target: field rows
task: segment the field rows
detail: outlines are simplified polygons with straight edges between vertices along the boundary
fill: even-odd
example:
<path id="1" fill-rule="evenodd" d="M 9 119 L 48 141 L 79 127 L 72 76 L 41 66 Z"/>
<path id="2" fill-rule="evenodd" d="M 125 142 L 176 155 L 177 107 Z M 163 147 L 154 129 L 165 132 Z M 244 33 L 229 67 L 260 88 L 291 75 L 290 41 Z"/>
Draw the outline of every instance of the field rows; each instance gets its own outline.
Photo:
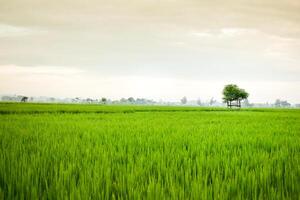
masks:
<path id="1" fill-rule="evenodd" d="M 299 199 L 300 193 L 300 110 L 283 110 L 261 109 L 230 111 L 221 108 L 165 107 L 75 105 L 11 104 L 0 104 L 0 154 L 0 199 L 66 199 L 172 199 Z"/>

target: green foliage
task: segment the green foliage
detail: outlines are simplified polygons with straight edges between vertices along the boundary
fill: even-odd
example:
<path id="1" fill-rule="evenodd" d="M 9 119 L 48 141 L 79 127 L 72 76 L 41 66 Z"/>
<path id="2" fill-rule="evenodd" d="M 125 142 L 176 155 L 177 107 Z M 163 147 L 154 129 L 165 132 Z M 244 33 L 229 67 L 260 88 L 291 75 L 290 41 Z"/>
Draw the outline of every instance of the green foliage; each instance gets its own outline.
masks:
<path id="1" fill-rule="evenodd" d="M 103 97 L 101 99 L 101 103 L 106 104 L 107 103 L 107 99 Z"/>
<path id="2" fill-rule="evenodd" d="M 181 102 L 181 104 L 186 104 L 187 102 L 187 98 L 185 96 L 180 100 Z"/>
<path id="3" fill-rule="evenodd" d="M 300 110 L 270 109 L 241 109 L 240 111 L 212 108 L 136 106 L 57 105 L 53 104 L 23 104 L 0 104 L 0 199 L 298 199 L 300 195 L 299 187 L 300 183 Z"/>
<path id="4" fill-rule="evenodd" d="M 240 89 L 237 85 L 233 84 L 228 84 L 230 85 L 226 85 L 223 90 L 223 98 L 224 102 L 233 101 L 239 101 L 245 99 L 247 99 L 249 95 L 244 89 Z"/>

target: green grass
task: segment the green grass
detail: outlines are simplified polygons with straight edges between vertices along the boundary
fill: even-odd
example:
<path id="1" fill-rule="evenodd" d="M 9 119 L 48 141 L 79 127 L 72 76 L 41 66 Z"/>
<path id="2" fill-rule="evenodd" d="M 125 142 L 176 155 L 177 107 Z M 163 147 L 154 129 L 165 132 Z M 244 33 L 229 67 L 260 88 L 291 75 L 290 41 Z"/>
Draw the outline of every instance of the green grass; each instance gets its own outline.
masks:
<path id="1" fill-rule="evenodd" d="M 219 108 L 138 106 L 117 106 L 42 104 L 24 104 L 0 103 L 0 199 L 150 199 L 299 199 L 300 193 L 300 110 L 252 109 L 230 110 Z"/>

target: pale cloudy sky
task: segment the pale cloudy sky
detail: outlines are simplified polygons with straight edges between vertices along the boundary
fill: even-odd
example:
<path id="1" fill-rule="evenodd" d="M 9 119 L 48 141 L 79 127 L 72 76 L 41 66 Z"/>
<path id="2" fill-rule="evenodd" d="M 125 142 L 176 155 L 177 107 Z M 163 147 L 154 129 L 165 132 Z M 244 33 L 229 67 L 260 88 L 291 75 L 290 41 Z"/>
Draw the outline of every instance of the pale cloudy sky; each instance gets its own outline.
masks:
<path id="1" fill-rule="evenodd" d="M 176 101 L 183 96 L 193 99 L 200 98 L 204 100 L 213 97 L 221 101 L 221 92 L 225 83 L 236 83 L 250 92 L 250 101 L 261 102 L 273 102 L 277 98 L 285 99 L 293 103 L 300 103 L 300 0 L 225 0 L 160 0 L 50 0 L 0 0 L 0 94 L 18 94 L 39 96 L 72 97 L 77 96 L 99 98 L 103 96 L 114 99 L 131 96 Z"/>

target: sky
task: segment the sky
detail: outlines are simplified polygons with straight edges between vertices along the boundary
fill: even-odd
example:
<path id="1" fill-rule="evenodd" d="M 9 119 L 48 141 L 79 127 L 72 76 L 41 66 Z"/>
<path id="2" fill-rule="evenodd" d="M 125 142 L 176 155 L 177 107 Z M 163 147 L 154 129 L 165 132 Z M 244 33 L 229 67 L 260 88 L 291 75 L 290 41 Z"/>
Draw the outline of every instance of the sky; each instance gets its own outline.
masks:
<path id="1" fill-rule="evenodd" d="M 221 101 L 224 84 L 235 83 L 250 93 L 249 102 L 273 102 L 278 98 L 294 103 L 300 103 L 300 0 L 225 0 L 142 0 L 8 0 L 0 0 L 0 94 L 15 94 L 31 96 L 75 97 L 96 98 L 107 97 L 113 99 L 132 96 L 167 101 L 178 101 L 185 95 L 189 100 L 201 98 L 204 102 L 212 97 Z"/>

